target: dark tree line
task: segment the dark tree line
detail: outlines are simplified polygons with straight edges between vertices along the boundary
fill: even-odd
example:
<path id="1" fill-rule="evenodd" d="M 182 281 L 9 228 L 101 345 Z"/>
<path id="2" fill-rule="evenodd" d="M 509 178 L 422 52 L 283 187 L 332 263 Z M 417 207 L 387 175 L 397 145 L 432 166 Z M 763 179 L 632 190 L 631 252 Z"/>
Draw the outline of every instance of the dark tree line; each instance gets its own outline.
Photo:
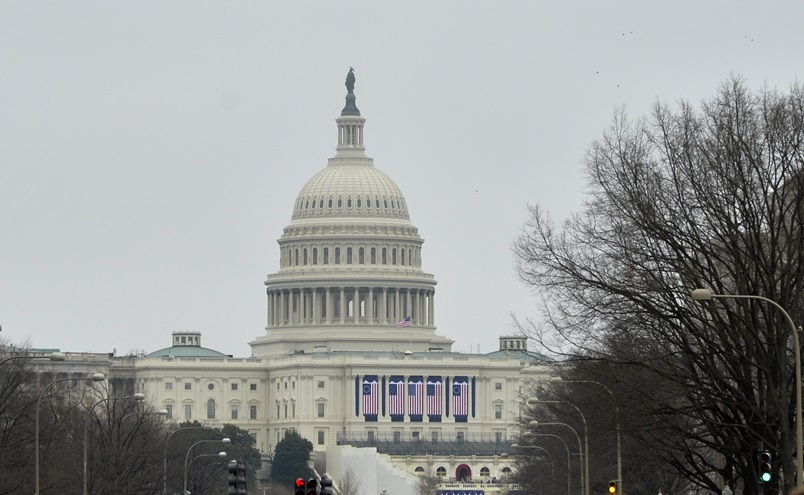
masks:
<path id="1" fill-rule="evenodd" d="M 616 394 L 628 439 L 643 447 L 639 452 L 671 467 L 678 477 L 704 490 L 719 491 L 725 481 L 740 485 L 746 495 L 757 493 L 757 448 L 774 451 L 776 475 L 764 493 L 783 493 L 795 484 L 795 382 L 792 330 L 781 311 L 755 299 L 723 299 L 702 303 L 690 300 L 690 291 L 703 286 L 718 294 L 748 294 L 770 298 L 788 311 L 796 323 L 803 321 L 804 255 L 804 93 L 797 83 L 784 92 L 769 89 L 753 92 L 737 77 L 722 84 L 716 95 L 696 106 L 684 101 L 674 106 L 657 103 L 649 116 L 632 120 L 622 110 L 602 138 L 591 145 L 584 162 L 589 186 L 583 208 L 557 228 L 539 206 L 531 206 L 529 219 L 514 247 L 521 279 L 540 294 L 545 323 L 522 324 L 533 337 L 579 364 L 578 371 L 590 366 Z"/>

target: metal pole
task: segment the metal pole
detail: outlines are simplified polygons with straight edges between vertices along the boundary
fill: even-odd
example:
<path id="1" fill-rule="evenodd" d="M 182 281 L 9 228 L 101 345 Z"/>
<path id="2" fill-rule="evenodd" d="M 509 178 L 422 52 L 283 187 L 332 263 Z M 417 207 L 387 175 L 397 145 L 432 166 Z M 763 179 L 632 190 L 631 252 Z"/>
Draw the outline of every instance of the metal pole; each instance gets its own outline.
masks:
<path id="1" fill-rule="evenodd" d="M 187 427 L 179 428 L 170 433 L 166 439 L 164 445 L 163 468 L 163 495 L 167 495 L 167 445 L 172 436 L 178 432 L 188 430 L 207 429 L 210 427 L 204 426 L 198 427 Z"/>
<path id="2" fill-rule="evenodd" d="M 713 298 L 754 299 L 764 301 L 770 304 L 779 310 L 785 317 L 790 327 L 794 338 L 795 356 L 795 377 L 796 411 L 796 487 L 800 488 L 804 487 L 804 476 L 802 476 L 802 469 L 804 469 L 804 436 L 802 432 L 802 401 L 801 376 L 801 367 L 800 344 L 797 329 L 792 318 L 786 310 L 779 304 L 771 299 L 757 295 L 729 294 L 727 295 L 715 294 L 707 289 L 697 289 L 692 292 L 692 298 L 695 300 L 705 300 Z"/>

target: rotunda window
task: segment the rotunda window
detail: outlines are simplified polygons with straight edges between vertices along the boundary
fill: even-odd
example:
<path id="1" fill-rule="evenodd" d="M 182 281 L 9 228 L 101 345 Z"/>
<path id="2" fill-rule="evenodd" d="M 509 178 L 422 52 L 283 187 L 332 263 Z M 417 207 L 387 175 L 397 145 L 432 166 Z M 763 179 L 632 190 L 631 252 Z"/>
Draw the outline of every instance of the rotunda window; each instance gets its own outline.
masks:
<path id="1" fill-rule="evenodd" d="M 323 208 L 324 206 L 324 201 L 322 198 L 319 203 L 319 208 Z"/>
<path id="2" fill-rule="evenodd" d="M 342 200 L 340 197 L 337 202 L 337 207 L 340 208 L 342 207 Z"/>
<path id="3" fill-rule="evenodd" d="M 376 208 L 380 209 L 380 203 L 379 199 L 376 199 L 375 197 L 375 204 Z"/>
<path id="4" fill-rule="evenodd" d="M 295 252 L 295 261 L 294 265 L 298 266 L 299 264 L 299 254 L 300 254 L 298 249 L 296 249 Z"/>
<path id="5" fill-rule="evenodd" d="M 370 253 L 370 263 L 372 264 L 376 264 L 376 248 L 372 247 Z"/>
<path id="6" fill-rule="evenodd" d="M 303 265 L 307 265 L 308 263 L 308 253 L 307 248 L 304 248 L 303 253 Z"/>
<path id="7" fill-rule="evenodd" d="M 358 253 L 358 263 L 362 265 L 365 262 L 364 257 L 364 248 L 362 247 L 360 247 Z"/>
<path id="8" fill-rule="evenodd" d="M 367 198 L 366 201 L 366 206 L 367 208 L 371 208 L 371 202 L 370 198 Z"/>
<path id="9" fill-rule="evenodd" d="M 312 209 L 315 209 L 316 207 L 316 203 L 315 198 L 312 202 Z"/>
<path id="10" fill-rule="evenodd" d="M 317 248 L 313 248 L 312 253 L 312 264 L 315 265 L 318 263 L 318 252 Z"/>
<path id="11" fill-rule="evenodd" d="M 351 208 L 352 206 L 352 202 L 351 198 L 348 198 L 347 201 L 347 208 Z"/>
<path id="12" fill-rule="evenodd" d="M 323 248 L 323 264 L 328 264 L 329 260 L 329 251 L 327 247 Z"/>
<path id="13" fill-rule="evenodd" d="M 213 389 L 214 391 L 215 385 L 213 383 L 209 383 L 208 386 L 208 390 L 212 391 Z"/>
<path id="14" fill-rule="evenodd" d="M 331 209 L 333 205 L 333 201 L 331 197 L 328 201 L 328 208 L 330 208 Z"/>
<path id="15" fill-rule="evenodd" d="M 391 209 L 393 210 L 395 208 L 394 201 L 392 198 L 391 203 Z"/>
<path id="16" fill-rule="evenodd" d="M 309 200 L 305 202 L 305 207 L 303 208 L 308 209 L 309 207 Z"/>
<path id="17" fill-rule="evenodd" d="M 387 264 L 387 250 L 386 248 L 382 248 L 381 255 L 381 261 L 383 265 Z"/>
<path id="18" fill-rule="evenodd" d="M 357 200 L 357 208 L 361 208 L 362 206 L 361 200 L 359 197 Z"/>
<path id="19" fill-rule="evenodd" d="M 334 264 L 340 264 L 340 249 L 341 248 L 337 247 L 335 249 L 335 257 Z"/>
<path id="20" fill-rule="evenodd" d="M 405 251 L 403 248 L 401 251 L 400 249 L 401 261 L 401 265 L 405 266 Z"/>
<path id="21" fill-rule="evenodd" d="M 347 249 L 347 264 L 352 264 L 353 260 L 353 258 L 352 256 L 353 252 L 351 247 L 350 247 L 348 248 Z"/>
<path id="22" fill-rule="evenodd" d="M 388 206 L 388 202 L 387 199 L 382 200 L 384 201 L 384 208 L 386 208 L 387 210 Z"/>
<path id="23" fill-rule="evenodd" d="M 397 263 L 397 252 L 396 248 L 393 248 L 392 251 L 391 258 L 391 263 L 392 265 L 396 265 Z"/>

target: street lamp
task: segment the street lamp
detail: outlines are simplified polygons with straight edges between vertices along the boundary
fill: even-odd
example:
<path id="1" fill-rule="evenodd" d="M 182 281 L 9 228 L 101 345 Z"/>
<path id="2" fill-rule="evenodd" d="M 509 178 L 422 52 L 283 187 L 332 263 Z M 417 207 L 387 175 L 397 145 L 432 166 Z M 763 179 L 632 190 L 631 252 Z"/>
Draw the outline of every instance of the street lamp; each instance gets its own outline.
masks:
<path id="1" fill-rule="evenodd" d="M 560 385 L 566 383 L 570 383 L 593 384 L 601 387 L 611 396 L 615 406 L 616 422 L 616 440 L 617 444 L 616 448 L 617 462 L 617 478 L 619 486 L 620 495 L 625 493 L 623 489 L 622 468 L 621 432 L 620 421 L 620 410 L 615 396 L 611 390 L 605 385 L 597 381 L 585 380 L 564 381 L 561 377 L 557 376 L 551 378 L 548 382 L 552 385 Z"/>
<path id="2" fill-rule="evenodd" d="M 563 423 L 543 423 L 533 420 L 528 423 L 528 425 L 531 429 L 535 429 L 539 426 L 564 426 L 571 430 L 577 439 L 579 451 L 579 465 L 581 476 L 581 494 L 583 495 L 585 492 L 584 488 L 585 486 L 585 482 L 583 460 L 584 452 L 581 445 L 581 441 L 580 437 L 575 429 L 571 426 L 567 424 Z"/>
<path id="3" fill-rule="evenodd" d="M 586 495 L 589 495 L 590 491 L 589 482 L 590 484 L 589 459 L 588 432 L 586 419 L 582 412 L 576 405 L 569 402 L 561 401 L 540 401 L 537 397 L 532 397 L 527 400 L 527 405 L 536 405 L 540 403 L 559 404 L 566 404 L 572 406 L 579 414 L 582 420 L 584 428 L 585 476 L 585 491 Z"/>
<path id="4" fill-rule="evenodd" d="M 54 352 L 46 356 L 40 356 L 20 355 L 12 356 L 4 359 L 0 361 L 0 365 L 12 360 L 19 359 L 47 359 L 51 361 L 66 361 L 66 355 L 61 352 Z"/>
<path id="5" fill-rule="evenodd" d="M 183 485 L 184 489 L 183 493 L 186 494 L 187 492 L 188 478 L 188 466 L 190 458 L 190 455 L 194 447 L 202 443 L 216 443 L 231 444 L 231 440 L 227 437 L 220 440 L 202 440 L 198 441 L 191 445 L 187 451 L 185 458 L 184 467 L 184 483 Z"/>
<path id="6" fill-rule="evenodd" d="M 143 393 L 137 393 L 132 396 L 122 397 L 108 397 L 100 400 L 92 405 L 89 409 L 86 417 L 84 434 L 83 465 L 83 494 L 88 495 L 88 486 L 87 482 L 88 478 L 87 474 L 88 456 L 88 439 L 89 421 L 91 414 L 95 407 L 104 402 L 114 402 L 118 400 L 133 400 L 140 401 L 144 400 L 145 396 Z"/>
<path id="7" fill-rule="evenodd" d="M 104 381 L 106 377 L 103 373 L 95 373 L 89 377 L 75 378 L 60 378 L 53 381 L 46 385 L 40 392 L 37 399 L 35 418 L 35 495 L 40 495 L 39 456 L 39 419 L 40 403 L 45 391 L 53 385 L 60 382 L 69 381 L 90 380 L 94 382 Z"/>
<path id="8" fill-rule="evenodd" d="M 767 302 L 776 308 L 783 314 L 789 325 L 794 339 L 795 355 L 795 382 L 796 404 L 796 485 L 799 489 L 804 487 L 804 478 L 801 471 L 804 467 L 804 437 L 802 433 L 802 401 L 801 374 L 801 367 L 800 344 L 797 329 L 793 320 L 789 313 L 778 303 L 766 297 L 755 295 L 733 294 L 714 294 L 709 289 L 699 288 L 691 291 L 691 299 L 698 301 L 703 301 L 722 298 L 741 299 L 752 299 Z"/>
<path id="9" fill-rule="evenodd" d="M 554 438 L 560 441 L 563 445 L 567 454 L 567 491 L 569 495 L 571 488 L 571 456 L 569 447 L 564 439 L 558 435 L 552 434 L 536 434 L 530 431 L 527 431 L 522 434 L 522 438 L 531 438 L 535 436 L 540 437 L 547 437 Z"/>
<path id="10" fill-rule="evenodd" d="M 227 459 L 227 452 L 222 451 L 216 454 L 201 454 L 192 458 L 187 468 L 187 472 L 191 471 L 192 464 L 195 460 L 204 457 L 216 457 L 220 459 Z M 188 493 L 187 488 L 187 483 L 185 483 L 185 495 Z"/>
<path id="11" fill-rule="evenodd" d="M 169 412 L 165 409 L 158 410 L 149 412 L 140 413 L 136 412 L 125 414 L 120 420 L 121 422 L 126 419 L 130 417 L 141 415 L 142 416 L 148 415 L 152 415 L 167 416 Z"/>
<path id="12" fill-rule="evenodd" d="M 195 427 L 195 426 L 179 428 L 171 432 L 166 439 L 164 443 L 163 470 L 163 495 L 167 495 L 167 448 L 168 442 L 172 437 L 175 434 L 182 431 L 191 430 L 205 429 L 210 430 L 212 426 L 208 425 Z"/>
<path id="13" fill-rule="evenodd" d="M 544 452 L 548 456 L 551 466 L 551 476 L 552 490 L 555 494 L 555 464 L 551 454 L 548 450 L 542 447 L 533 445 L 534 446 L 529 446 L 521 445 L 514 443 L 510 445 L 512 449 L 527 449 L 540 450 Z M 569 482 L 568 487 L 567 495 L 571 495 L 570 494 Z"/>

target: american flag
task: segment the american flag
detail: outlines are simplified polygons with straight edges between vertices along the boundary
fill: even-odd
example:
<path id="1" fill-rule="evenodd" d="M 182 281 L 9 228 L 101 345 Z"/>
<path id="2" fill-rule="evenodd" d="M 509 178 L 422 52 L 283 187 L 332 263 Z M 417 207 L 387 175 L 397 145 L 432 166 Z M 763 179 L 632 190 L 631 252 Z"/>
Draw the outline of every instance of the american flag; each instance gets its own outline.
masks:
<path id="1" fill-rule="evenodd" d="M 420 377 L 417 379 L 410 379 L 408 386 L 408 390 L 409 414 L 413 416 L 416 415 L 420 416 L 423 415 L 423 383 Z"/>
<path id="2" fill-rule="evenodd" d="M 441 415 L 442 391 L 442 386 L 441 377 L 428 377 L 426 395 L 427 393 L 427 409 L 428 415 Z"/>
<path id="3" fill-rule="evenodd" d="M 378 415 L 378 382 L 376 376 L 372 377 L 364 377 L 362 392 L 363 398 L 363 411 L 364 415 Z"/>
<path id="4" fill-rule="evenodd" d="M 458 378 L 456 376 L 456 382 L 453 383 L 452 391 L 453 399 L 453 416 L 468 416 L 468 383 L 465 381 L 457 382 Z"/>
<path id="5" fill-rule="evenodd" d="M 408 316 L 404 319 L 398 321 L 396 325 L 397 328 L 403 328 L 410 327 L 411 325 L 411 318 L 412 317 Z"/>
<path id="6" fill-rule="evenodd" d="M 405 390 L 403 377 L 399 376 L 392 376 L 389 380 L 389 414 L 392 416 L 404 416 L 404 390 Z"/>

